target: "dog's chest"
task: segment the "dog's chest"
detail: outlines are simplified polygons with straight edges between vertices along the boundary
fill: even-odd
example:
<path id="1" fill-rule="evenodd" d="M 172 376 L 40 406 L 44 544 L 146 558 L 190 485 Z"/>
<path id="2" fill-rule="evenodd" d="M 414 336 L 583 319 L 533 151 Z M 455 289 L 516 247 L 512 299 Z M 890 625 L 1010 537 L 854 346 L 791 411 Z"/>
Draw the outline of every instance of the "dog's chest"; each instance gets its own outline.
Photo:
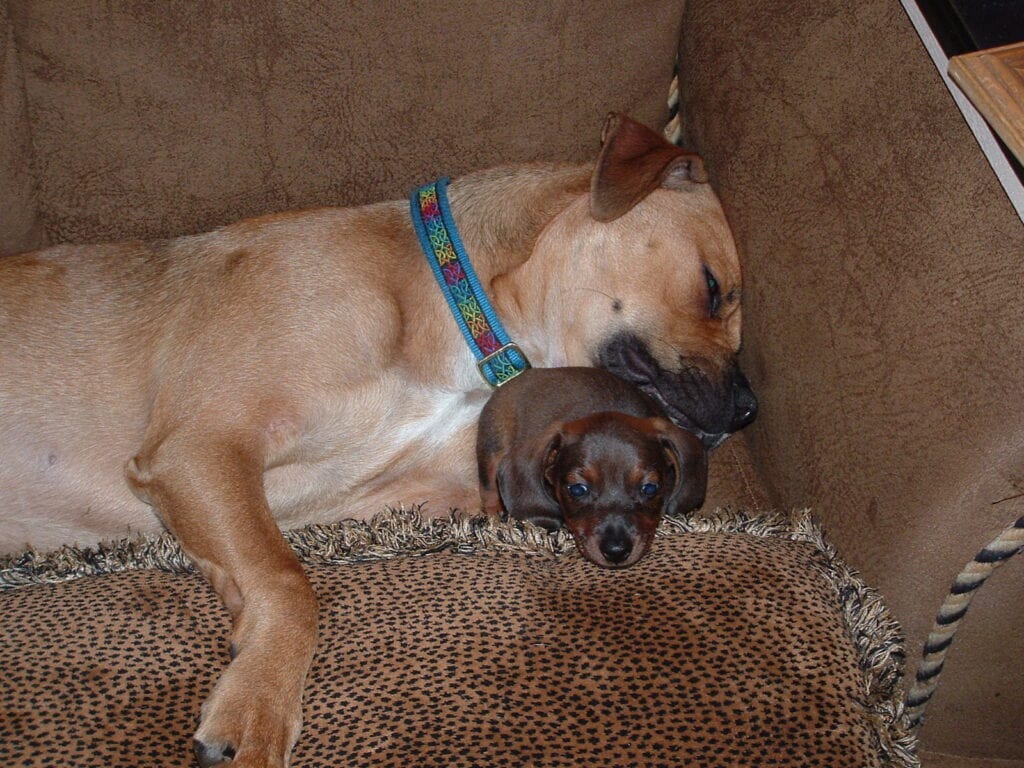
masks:
<path id="1" fill-rule="evenodd" d="M 286 526 L 344 518 L 367 519 L 387 506 L 428 504 L 431 511 L 442 513 L 452 506 L 479 508 L 475 447 L 477 423 L 488 393 L 484 390 L 458 391 L 405 387 L 400 390 L 379 382 L 321 405 L 296 451 L 289 458 L 265 472 L 265 490 L 275 517 Z"/>

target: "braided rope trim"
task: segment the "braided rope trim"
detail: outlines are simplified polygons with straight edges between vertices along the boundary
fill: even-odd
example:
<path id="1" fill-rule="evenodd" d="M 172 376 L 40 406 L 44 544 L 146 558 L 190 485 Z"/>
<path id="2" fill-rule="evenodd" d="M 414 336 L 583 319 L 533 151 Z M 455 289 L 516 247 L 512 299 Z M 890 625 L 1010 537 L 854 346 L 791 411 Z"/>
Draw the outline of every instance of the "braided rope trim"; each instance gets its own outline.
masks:
<path id="1" fill-rule="evenodd" d="M 976 593 L 991 575 L 1014 555 L 1024 551 L 1024 516 L 1006 528 L 995 540 L 980 551 L 955 579 L 949 593 L 940 608 L 924 646 L 922 659 L 917 671 L 915 682 L 908 696 L 906 704 L 910 728 L 919 729 L 924 721 L 926 709 L 937 688 L 943 667 L 954 638 Z"/>
<path id="2" fill-rule="evenodd" d="M 670 85 L 667 103 L 668 107 L 668 120 L 663 131 L 665 138 L 674 145 L 681 146 L 682 142 L 682 117 L 680 113 L 679 70 L 679 63 L 677 58 L 674 74 Z"/>

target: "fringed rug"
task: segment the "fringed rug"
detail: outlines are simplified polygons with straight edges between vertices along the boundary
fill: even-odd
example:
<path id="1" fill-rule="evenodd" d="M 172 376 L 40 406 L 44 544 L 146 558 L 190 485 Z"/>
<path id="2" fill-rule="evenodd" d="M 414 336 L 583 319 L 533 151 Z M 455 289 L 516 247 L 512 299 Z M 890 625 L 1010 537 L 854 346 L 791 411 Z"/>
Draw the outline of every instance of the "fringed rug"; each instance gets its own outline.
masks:
<path id="1" fill-rule="evenodd" d="M 666 521 L 646 560 L 626 571 L 605 571 L 581 559 L 568 536 L 478 519 L 423 520 L 415 511 L 395 511 L 368 523 L 315 526 L 288 533 L 317 591 L 321 607 L 320 644 L 307 684 L 304 729 L 291 760 L 293 768 L 339 766 L 435 767 L 824 766 L 917 766 L 912 738 L 904 726 L 899 685 L 904 651 L 898 628 L 876 594 L 843 564 L 805 513 L 747 515 L 722 509 L 711 515 Z M 0 764 L 12 766 L 191 766 L 190 740 L 202 701 L 227 662 L 228 615 L 169 535 L 90 550 L 65 550 L 0 559 L 0 642 Z"/>

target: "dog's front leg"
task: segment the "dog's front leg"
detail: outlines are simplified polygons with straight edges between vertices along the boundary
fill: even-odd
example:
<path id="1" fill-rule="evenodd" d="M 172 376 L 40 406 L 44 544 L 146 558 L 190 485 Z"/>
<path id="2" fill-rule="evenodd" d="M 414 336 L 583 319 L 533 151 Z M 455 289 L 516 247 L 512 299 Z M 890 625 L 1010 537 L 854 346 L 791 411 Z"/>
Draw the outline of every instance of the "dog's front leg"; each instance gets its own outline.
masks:
<path id="1" fill-rule="evenodd" d="M 234 626 L 231 646 L 233 659 L 204 704 L 194 747 L 201 766 L 215 765 L 230 759 L 234 766 L 284 767 L 300 731 L 302 690 L 316 645 L 318 612 L 314 591 L 273 519 L 262 486 L 262 456 L 238 441 L 212 439 L 208 433 L 177 431 L 147 446 L 128 463 L 127 476 L 135 492 L 159 511 L 169 529 L 177 536 L 186 552 L 211 582 L 233 616 Z"/>

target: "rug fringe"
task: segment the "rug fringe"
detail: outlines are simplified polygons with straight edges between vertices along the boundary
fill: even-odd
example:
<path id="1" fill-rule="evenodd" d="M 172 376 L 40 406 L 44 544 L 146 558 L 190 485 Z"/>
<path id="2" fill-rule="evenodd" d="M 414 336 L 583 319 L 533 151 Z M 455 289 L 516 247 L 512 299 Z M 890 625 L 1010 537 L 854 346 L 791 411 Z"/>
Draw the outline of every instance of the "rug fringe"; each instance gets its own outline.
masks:
<path id="1" fill-rule="evenodd" d="M 386 509 L 368 521 L 344 520 L 329 524 L 314 524 L 284 532 L 285 537 L 302 562 L 311 565 L 340 565 L 407 556 L 421 556 L 445 550 L 467 553 L 497 551 L 556 556 L 575 549 L 571 536 L 565 531 L 550 533 L 538 527 L 516 521 L 503 522 L 480 516 L 469 516 L 452 510 L 444 517 L 424 516 L 420 507 Z M 0 556 L 0 590 L 32 584 L 55 583 L 86 576 L 114 573 L 135 569 L 156 569 L 170 572 L 190 573 L 196 570 L 172 534 L 165 533 L 137 536 L 90 547 L 65 546 L 47 553 L 29 549 L 17 555 Z"/>
<path id="2" fill-rule="evenodd" d="M 388 508 L 367 521 L 344 520 L 328 524 L 313 524 L 283 533 L 302 562 L 311 565 L 339 565 L 408 556 L 422 556 L 445 550 L 467 553 L 490 552 L 513 552 L 554 557 L 576 549 L 572 537 L 564 530 L 552 534 L 537 526 L 513 520 L 505 521 L 451 511 L 440 517 L 423 515 L 421 506 Z M 196 572 L 194 567 L 171 533 L 137 536 L 90 547 L 65 546 L 45 553 L 30 549 L 14 556 L 0 556 L 0 589 L 40 583 L 55 583 L 75 578 L 148 568 L 181 573 Z M 808 541 L 821 548 L 824 544 L 807 510 L 749 513 L 745 510 L 725 507 L 684 517 L 665 517 L 656 535 L 660 537 L 685 533 L 743 533 L 764 537 L 781 537 Z"/>

